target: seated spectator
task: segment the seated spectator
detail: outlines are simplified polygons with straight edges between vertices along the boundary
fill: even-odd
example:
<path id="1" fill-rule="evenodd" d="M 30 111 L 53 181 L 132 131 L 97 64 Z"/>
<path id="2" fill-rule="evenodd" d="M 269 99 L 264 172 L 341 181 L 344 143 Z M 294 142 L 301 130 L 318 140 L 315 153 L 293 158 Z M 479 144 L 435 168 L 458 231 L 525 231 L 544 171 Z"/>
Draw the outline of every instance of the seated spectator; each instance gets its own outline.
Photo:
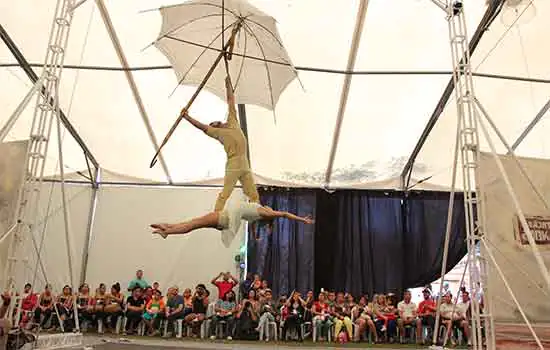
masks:
<path id="1" fill-rule="evenodd" d="M 146 303 L 149 303 L 153 297 L 153 288 L 149 286 L 150 287 L 145 288 L 143 294 L 143 298 L 144 298 Z"/>
<path id="2" fill-rule="evenodd" d="M 253 276 L 251 272 L 248 272 L 245 279 L 241 282 L 239 287 L 240 295 L 241 299 L 244 299 L 248 294 L 248 293 L 252 286 Z"/>
<path id="3" fill-rule="evenodd" d="M 106 304 L 104 308 L 104 312 L 106 317 L 110 319 L 108 326 L 111 330 L 115 330 L 117 322 L 119 317 L 123 315 L 124 305 L 124 297 L 121 292 L 121 287 L 119 282 L 113 284 L 111 288 L 110 294 L 107 295 L 106 300 Z"/>
<path id="4" fill-rule="evenodd" d="M 387 305 L 386 300 L 386 296 L 381 293 L 378 297 L 377 304 L 375 304 L 375 308 L 373 311 L 376 317 L 376 323 L 381 332 L 386 334 L 386 337 L 392 342 L 397 332 L 397 325 L 396 321 L 397 317 L 396 313 L 395 308 L 390 305 Z"/>
<path id="5" fill-rule="evenodd" d="M 287 301 L 287 297 L 286 295 L 282 295 L 281 297 L 280 295 L 277 305 L 277 309 L 280 315 L 282 313 L 283 309 L 285 306 Z"/>
<path id="6" fill-rule="evenodd" d="M 313 321 L 313 325 L 316 329 L 316 331 L 319 341 L 324 341 L 324 337 L 328 335 L 333 324 L 332 317 L 330 314 L 330 307 L 326 300 L 325 293 L 321 292 L 318 297 L 318 301 L 314 302 L 312 309 Z"/>
<path id="7" fill-rule="evenodd" d="M 196 335 L 199 330 L 200 326 L 205 319 L 209 303 L 208 298 L 208 292 L 204 284 L 199 284 L 196 288 L 194 294 L 192 298 L 192 313 L 185 317 L 185 322 L 191 326 Z"/>
<path id="8" fill-rule="evenodd" d="M 239 307 L 236 317 L 235 337 L 240 340 L 258 340 L 258 335 L 256 330 L 258 326 L 258 317 L 257 310 L 253 303 L 250 299 L 243 299 Z M 255 291 L 251 288 L 249 295 Z"/>
<path id="9" fill-rule="evenodd" d="M 331 309 L 335 306 L 336 302 L 336 293 L 333 291 L 329 291 L 327 297 L 327 303 Z"/>
<path id="10" fill-rule="evenodd" d="M 159 282 L 154 282 L 152 285 L 152 290 L 155 291 L 160 291 L 160 286 Z"/>
<path id="11" fill-rule="evenodd" d="M 373 319 L 374 315 L 372 311 L 368 305 L 368 300 L 367 296 L 362 296 L 360 299 L 358 304 L 356 304 L 352 310 L 352 317 L 354 321 L 358 328 L 357 336 L 359 337 L 354 340 L 357 341 L 361 341 L 361 336 L 366 330 L 368 328 L 373 338 L 372 339 L 374 343 L 378 343 L 378 336 L 375 325 Z"/>
<path id="12" fill-rule="evenodd" d="M 345 300 L 346 305 L 349 310 L 352 310 L 355 306 L 356 305 L 355 300 L 352 294 L 351 293 L 347 293 L 345 296 Z"/>
<path id="13" fill-rule="evenodd" d="M 353 339 L 353 324 L 351 320 L 351 310 L 347 306 L 344 293 L 340 292 L 336 296 L 336 302 L 332 310 L 333 318 L 334 316 L 335 332 L 335 341 L 337 340 L 340 333 L 343 327 L 345 327 L 347 334 L 347 339 Z"/>
<path id="14" fill-rule="evenodd" d="M 288 331 L 294 329 L 297 333 L 300 341 L 302 341 L 301 327 L 303 320 L 305 309 L 306 302 L 301 298 L 300 292 L 295 291 L 295 292 L 291 294 L 291 298 L 287 301 L 285 307 L 285 311 L 283 321 L 284 321 L 282 329 L 282 339 L 285 340 Z"/>
<path id="15" fill-rule="evenodd" d="M 107 303 L 107 299 L 106 286 L 104 283 L 100 283 L 99 287 L 96 290 L 93 300 L 95 318 L 97 322 L 101 321 L 104 325 L 107 315 L 104 310 Z"/>
<path id="16" fill-rule="evenodd" d="M 422 330 L 423 326 L 427 326 L 432 331 L 433 331 L 435 323 L 436 302 L 432 298 L 430 289 L 426 288 L 422 292 L 423 296 L 423 300 L 419 304 L 417 312 L 417 316 L 418 316 L 416 328 L 417 328 L 417 343 L 423 342 L 423 334 Z"/>
<path id="17" fill-rule="evenodd" d="M 217 276 L 211 280 L 211 284 L 217 287 L 218 291 L 218 299 L 224 299 L 226 293 L 232 290 L 238 284 L 238 280 L 234 277 L 228 272 L 220 272 L 218 276 Z M 220 282 L 220 278 L 222 279 Z"/>
<path id="18" fill-rule="evenodd" d="M 256 313 L 259 313 L 259 299 L 255 289 L 251 289 L 248 294 L 248 297 L 245 299 L 247 300 L 251 303 L 253 308 Z"/>
<path id="19" fill-rule="evenodd" d="M 279 312 L 277 306 L 275 302 L 272 298 L 272 292 L 269 288 L 264 291 L 264 297 L 260 305 L 260 317 L 258 326 L 257 331 L 261 333 L 265 334 L 269 323 L 274 322 L 279 322 Z"/>
<path id="20" fill-rule="evenodd" d="M 89 288 L 88 284 L 83 284 L 79 287 L 79 291 L 77 295 L 77 304 L 79 319 L 82 324 L 86 322 L 88 323 L 92 323 L 94 314 L 93 299 L 89 293 Z"/>
<path id="21" fill-rule="evenodd" d="M 212 318 L 211 334 L 212 332 L 212 339 L 216 339 L 216 333 L 217 325 L 221 322 L 226 322 L 226 328 L 228 334 L 227 339 L 231 341 L 234 328 L 234 324 L 235 320 L 234 318 L 237 308 L 235 294 L 231 289 L 227 293 L 225 293 L 223 299 L 218 299 L 214 308 L 215 315 Z"/>
<path id="22" fill-rule="evenodd" d="M 254 274 L 254 277 L 251 285 L 251 289 L 255 290 L 256 294 L 260 290 L 262 285 L 261 278 L 259 274 Z"/>
<path id="23" fill-rule="evenodd" d="M 51 285 L 47 284 L 43 293 L 39 297 L 38 302 L 38 306 L 35 310 L 34 319 L 35 323 L 39 324 L 41 328 L 45 328 L 44 327 L 50 319 L 52 315 L 54 308 L 54 300 L 51 289 Z"/>
<path id="24" fill-rule="evenodd" d="M 262 280 L 260 289 L 257 292 L 260 297 L 263 297 L 266 290 L 269 289 L 269 284 L 267 280 Z"/>
<path id="25" fill-rule="evenodd" d="M 153 327 L 157 324 L 156 320 L 159 315 L 165 312 L 165 305 L 162 299 L 162 293 L 158 290 L 154 290 L 153 293 L 152 299 L 146 304 L 145 311 L 142 316 L 148 330 L 148 334 L 152 336 L 159 332 Z"/>
<path id="26" fill-rule="evenodd" d="M 400 333 L 400 340 L 402 344 L 404 342 L 405 330 L 405 326 L 416 326 L 417 312 L 417 308 L 416 304 L 411 301 L 411 292 L 408 290 L 404 292 L 404 300 L 398 303 L 397 307 L 399 314 L 398 325 Z"/>
<path id="27" fill-rule="evenodd" d="M 142 295 L 142 291 L 140 287 L 135 287 L 132 292 L 132 295 L 128 297 L 126 302 L 127 308 L 125 315 L 127 319 L 126 325 L 125 334 L 130 334 L 134 333 L 136 328 L 141 320 L 145 307 L 145 301 Z"/>
<path id="28" fill-rule="evenodd" d="M 31 321 L 34 314 L 34 311 L 37 306 L 38 302 L 38 297 L 32 290 L 32 285 L 28 282 L 24 287 L 24 291 L 22 297 L 22 301 L 21 305 L 22 313 L 20 327 L 25 328 L 27 324 Z"/>
<path id="29" fill-rule="evenodd" d="M 442 320 L 442 324 L 446 326 L 447 332 L 447 337 L 451 342 L 454 347 L 456 343 L 452 336 L 451 338 L 453 328 L 457 328 L 462 330 L 465 336 L 468 340 L 469 334 L 469 325 L 466 316 L 465 309 L 458 305 L 454 305 L 452 301 L 452 296 L 451 292 L 447 292 L 443 297 L 439 310 L 440 316 Z"/>
<path id="30" fill-rule="evenodd" d="M 312 322 L 313 318 L 312 310 L 314 302 L 315 302 L 314 297 L 313 291 L 308 291 L 306 295 L 304 310 L 304 322 Z"/>
<path id="31" fill-rule="evenodd" d="M 169 288 L 167 293 L 166 300 L 165 314 L 160 314 L 157 320 L 158 322 L 162 320 L 167 320 L 168 323 L 167 328 L 168 332 L 169 332 L 175 321 L 185 318 L 184 309 L 184 298 L 178 294 L 179 290 L 177 286 L 172 286 L 174 287 Z M 155 326 L 158 327 L 158 325 Z"/>
<path id="32" fill-rule="evenodd" d="M 2 302 L 0 306 L 0 349 L 6 349 L 7 347 L 8 333 L 11 328 L 11 324 L 6 316 L 10 306 L 11 298 L 8 292 L 6 292 L 1 295 Z"/>
<path id="33" fill-rule="evenodd" d="M 192 313 L 193 305 L 193 301 L 192 303 L 193 297 L 192 292 L 190 288 L 186 288 L 184 291 L 183 295 L 184 311 L 184 318 L 188 315 Z"/>
<path id="34" fill-rule="evenodd" d="M 460 317 L 459 322 L 460 320 L 460 327 L 469 345 L 471 344 L 470 337 L 470 328 L 469 321 L 471 318 L 471 303 L 470 296 L 468 291 L 463 291 L 461 295 L 463 300 L 457 305 L 459 309 Z"/>
<path id="35" fill-rule="evenodd" d="M 66 331 L 70 331 L 74 326 L 74 302 L 74 298 L 71 287 L 66 284 L 63 288 L 62 292 L 57 298 L 56 304 L 59 320 L 60 326 L 63 325 L 62 329 Z"/>
<path id="36" fill-rule="evenodd" d="M 136 288 L 134 287 L 139 287 L 142 291 L 146 289 L 148 287 L 150 287 L 149 283 L 144 279 L 143 278 L 143 269 L 142 271 L 141 269 L 136 271 L 136 278 L 129 282 L 128 291 L 132 291 Z"/>

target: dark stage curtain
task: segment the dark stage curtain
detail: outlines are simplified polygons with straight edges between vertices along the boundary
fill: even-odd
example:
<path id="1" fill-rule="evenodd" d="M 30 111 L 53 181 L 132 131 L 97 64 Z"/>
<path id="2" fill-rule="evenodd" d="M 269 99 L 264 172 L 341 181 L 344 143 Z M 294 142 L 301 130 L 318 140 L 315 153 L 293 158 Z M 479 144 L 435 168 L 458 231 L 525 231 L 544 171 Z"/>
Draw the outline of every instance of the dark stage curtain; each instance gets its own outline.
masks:
<path id="1" fill-rule="evenodd" d="M 289 293 L 295 289 L 304 293 L 314 287 L 314 237 L 315 225 L 309 225 L 285 219 L 278 219 L 275 223 L 272 234 L 268 235 L 265 227 L 258 227 L 260 239 L 256 241 L 253 236 L 249 235 L 248 248 L 248 271 L 259 274 L 268 281 L 275 296 Z M 262 204 L 270 207 L 275 210 L 286 211 L 302 216 L 316 216 L 316 195 L 314 191 L 308 190 L 290 190 L 278 189 L 259 189 Z"/>
<path id="2" fill-rule="evenodd" d="M 316 238 L 316 287 L 325 289 L 349 292 L 356 296 L 366 293 L 399 291 L 402 287 L 403 275 L 403 237 L 401 197 L 382 192 L 352 191 L 340 191 L 330 195 L 324 193 L 318 204 L 318 216 Z"/>
<path id="3" fill-rule="evenodd" d="M 277 223 L 271 236 L 266 237 L 265 230 L 260 230 L 262 239 L 258 241 L 249 240 L 248 256 L 249 271 L 258 272 L 270 282 L 276 295 L 281 293 L 285 294 L 294 289 L 304 292 L 311 289 L 318 291 L 322 288 L 330 290 L 350 292 L 354 295 L 388 292 L 399 293 L 407 288 L 424 285 L 438 278 L 441 267 L 449 194 L 441 192 L 412 192 L 407 194 L 389 191 L 342 190 L 331 193 L 321 190 L 296 190 L 277 189 L 261 192 L 262 203 L 279 210 L 286 210 L 301 215 L 314 214 L 316 223 L 310 226 L 281 219 Z M 466 253 L 463 199 L 458 193 L 456 197 L 448 264 L 448 269 L 454 267 Z"/>
<path id="4" fill-rule="evenodd" d="M 449 193 L 433 192 L 411 192 L 405 202 L 404 211 L 406 223 L 404 258 L 405 262 L 404 285 L 408 287 L 424 286 L 440 277 L 443 255 L 449 198 Z M 467 251 L 465 227 L 463 194 L 456 193 L 455 197 L 447 267 L 447 272 L 451 269 L 463 258 Z"/>

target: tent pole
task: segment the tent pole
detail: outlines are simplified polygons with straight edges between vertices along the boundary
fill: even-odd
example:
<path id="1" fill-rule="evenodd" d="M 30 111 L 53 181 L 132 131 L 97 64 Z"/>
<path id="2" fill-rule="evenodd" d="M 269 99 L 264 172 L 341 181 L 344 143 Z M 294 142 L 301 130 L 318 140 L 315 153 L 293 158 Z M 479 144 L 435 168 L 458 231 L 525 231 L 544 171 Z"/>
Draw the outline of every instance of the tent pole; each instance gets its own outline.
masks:
<path id="1" fill-rule="evenodd" d="M 352 75 L 347 74 L 344 79 L 336 121 L 329 158 L 324 180 L 324 184 L 325 188 L 328 188 L 330 183 L 335 158 L 342 124 L 346 108 L 352 76 Z M 360 3 L 356 18 L 356 22 L 351 45 L 346 70 L 351 71 L 354 69 L 362 34 L 369 1 L 367 0 L 362 0 Z"/>
<path id="2" fill-rule="evenodd" d="M 127 69 L 130 67 L 115 29 L 106 6 L 103 0 L 95 0 L 96 4 L 101 14 L 105 26 L 107 30 L 122 67 L 125 68 L 124 72 L 140 114 L 149 136 L 149 138 L 156 152 L 159 149 L 159 145 L 141 97 L 136 83 L 133 76 L 133 72 Z M 163 156 L 159 154 L 159 159 L 167 179 L 168 183 L 172 183 L 172 179 L 167 165 Z"/>
<path id="3" fill-rule="evenodd" d="M 87 229 L 83 250 L 81 266 L 80 277 L 80 285 L 84 284 L 87 276 L 87 270 L 89 259 L 89 253 L 93 236 L 93 231 L 97 206 L 99 185 L 100 185 L 101 169 L 96 169 L 95 174 L 93 181 L 92 187 L 91 202 L 88 220 Z"/>
<path id="4" fill-rule="evenodd" d="M 522 133 L 513 144 L 511 147 L 511 151 L 515 151 L 519 145 L 523 142 L 526 137 L 543 117 L 547 112 L 550 108 L 550 98 L 537 114 L 534 119 L 530 122 Z M 510 150 L 507 154 L 511 154 Z"/>

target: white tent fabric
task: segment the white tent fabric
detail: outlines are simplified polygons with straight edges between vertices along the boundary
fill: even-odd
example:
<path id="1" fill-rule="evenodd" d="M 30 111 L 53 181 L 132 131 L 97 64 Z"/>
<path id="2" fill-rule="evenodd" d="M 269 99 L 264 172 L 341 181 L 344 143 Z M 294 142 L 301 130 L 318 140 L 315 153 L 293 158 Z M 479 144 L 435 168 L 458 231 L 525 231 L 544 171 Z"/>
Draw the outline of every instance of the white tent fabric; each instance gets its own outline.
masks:
<path id="1" fill-rule="evenodd" d="M 386 180 L 399 174 L 449 79 L 448 75 L 357 75 L 353 78 L 335 161 L 334 184 Z M 247 112 L 252 165 L 256 173 L 279 180 L 306 182 L 318 186 L 326 169 L 344 75 L 301 71 L 300 76 L 304 89 L 295 80 L 283 94 L 276 108 L 276 124 L 270 111 L 248 105 Z M 150 170 L 148 166 L 154 152 L 123 73 L 119 71 L 65 69 L 60 93 L 62 105 L 70 120 L 103 167 L 120 174 L 157 181 L 167 181 L 160 165 Z M 393 1 L 371 0 L 369 4 L 355 70 L 451 70 L 451 61 L 446 24 L 443 12 L 429 1 Z M 311 0 L 293 1 L 251 0 L 253 5 L 275 17 L 284 43 L 295 66 L 345 70 L 359 0 L 347 1 L 334 6 L 332 2 Z M 477 72 L 512 75 L 544 79 L 548 77 L 549 50 L 543 44 L 550 25 L 544 18 L 550 11 L 550 3 L 536 1 L 537 14 L 531 21 L 507 28 L 498 17 L 485 34 L 472 59 Z M 518 135 L 541 107 L 550 92 L 548 83 L 534 83 L 476 77 L 476 92 L 510 142 Z M 167 66 L 168 62 L 154 47 L 141 51 L 156 38 L 161 25 L 158 11 L 140 12 L 178 2 L 167 0 L 136 0 L 129 2 L 106 1 L 107 7 L 130 65 L 134 67 Z M 219 177 L 223 174 L 224 154 L 220 145 L 184 123 L 177 131 L 163 153 L 174 182 L 185 182 Z M 54 3 L 32 0 L 0 3 L 0 21 L 30 63 L 40 63 L 44 57 Z M 75 11 L 66 64 L 121 68 L 94 1 L 88 1 Z M 193 91 L 194 87 L 180 87 L 173 97 L 168 96 L 178 83 L 171 69 L 139 70 L 133 73 L 157 138 L 162 138 Z M 449 185 L 455 124 L 455 107 L 451 100 L 417 159 L 414 177 L 420 179 L 433 175 L 431 181 L 444 186 Z M 0 104 L 2 108 L 0 123 L 4 122 L 31 85 L 20 69 L 2 67 L 0 71 Z M 205 122 L 223 118 L 226 114 L 223 101 L 208 92 L 203 92 L 190 112 Z M 543 120 L 517 151 L 522 155 L 547 157 L 549 151 L 546 136 L 547 123 Z M 75 171 L 86 167 L 82 153 L 70 136 L 64 136 L 66 167 Z M 464 0 L 470 36 L 486 10 L 485 1 Z M 27 138 L 32 105 L 9 136 L 11 140 Z M 0 44 L 0 63 L 15 62 L 7 48 Z M 51 147 L 49 173 L 55 173 L 55 148 Z"/>

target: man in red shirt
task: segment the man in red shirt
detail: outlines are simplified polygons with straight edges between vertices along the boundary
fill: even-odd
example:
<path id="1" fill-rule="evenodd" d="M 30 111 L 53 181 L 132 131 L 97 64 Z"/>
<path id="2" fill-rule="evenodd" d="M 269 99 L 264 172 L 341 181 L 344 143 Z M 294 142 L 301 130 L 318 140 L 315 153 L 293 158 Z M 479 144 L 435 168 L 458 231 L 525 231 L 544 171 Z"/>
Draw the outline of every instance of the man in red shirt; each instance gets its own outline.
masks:
<path id="1" fill-rule="evenodd" d="M 226 293 L 233 289 L 240 282 L 228 272 L 220 272 L 219 275 L 212 279 L 211 283 L 218 288 L 218 298 L 223 299 Z M 222 280 L 220 281 L 220 277 Z"/>
<path id="2" fill-rule="evenodd" d="M 418 315 L 417 324 L 417 342 L 419 343 L 423 341 L 422 334 L 422 326 L 428 326 L 432 332 L 435 324 L 436 311 L 437 307 L 435 302 L 431 296 L 431 292 L 427 287 L 422 291 L 424 300 L 419 303 L 417 314 Z"/>

